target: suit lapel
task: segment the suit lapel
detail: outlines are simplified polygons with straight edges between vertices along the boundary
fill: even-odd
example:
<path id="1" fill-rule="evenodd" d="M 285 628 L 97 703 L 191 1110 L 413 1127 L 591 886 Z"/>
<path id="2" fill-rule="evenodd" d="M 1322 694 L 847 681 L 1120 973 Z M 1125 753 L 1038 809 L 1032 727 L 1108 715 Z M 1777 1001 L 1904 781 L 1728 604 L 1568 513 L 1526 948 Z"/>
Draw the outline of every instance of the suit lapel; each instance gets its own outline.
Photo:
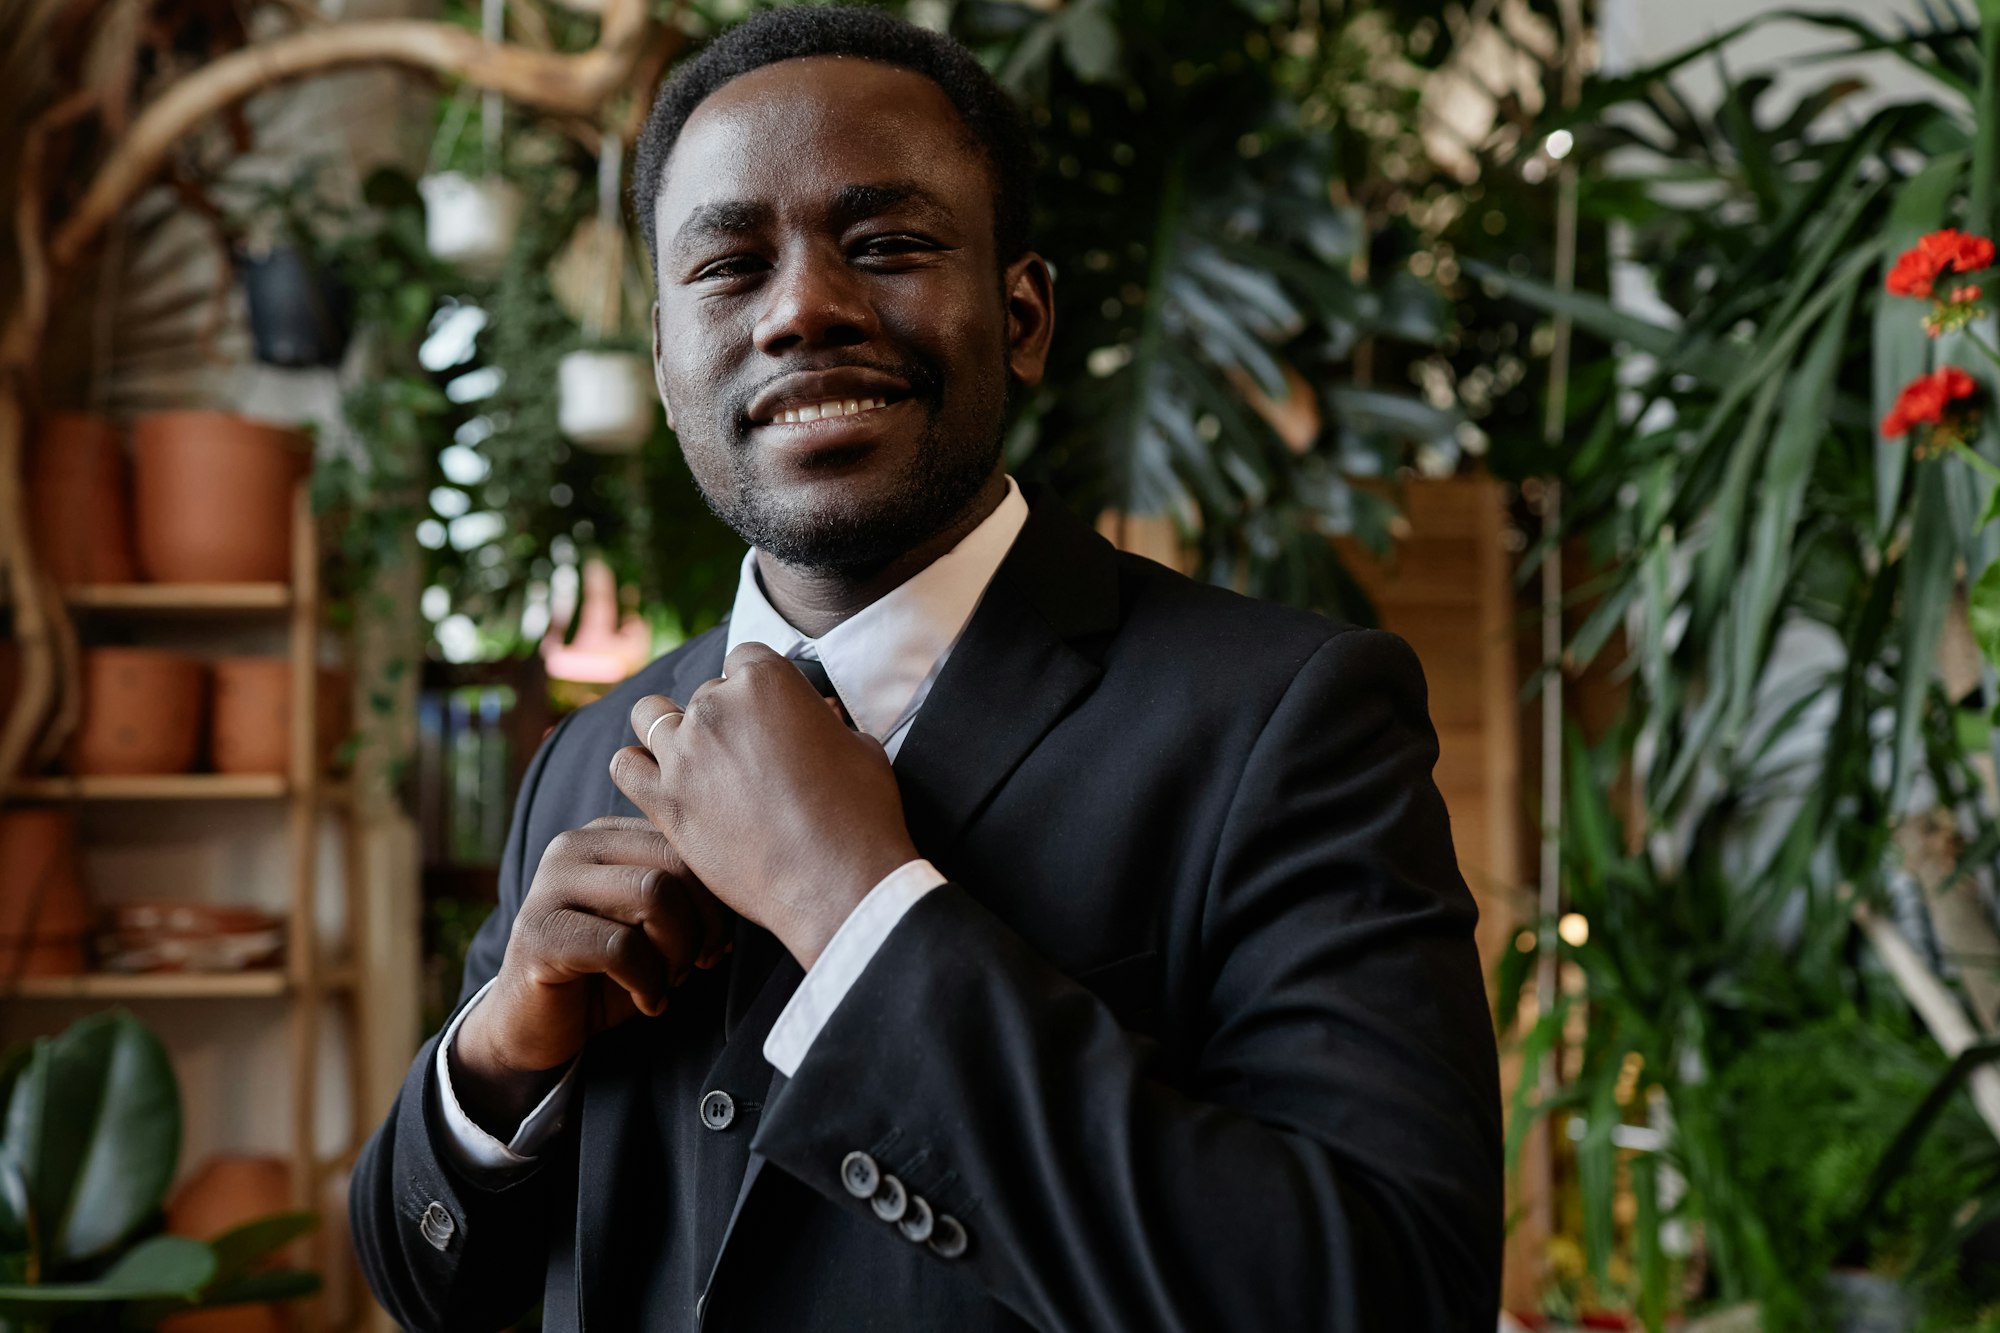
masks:
<path id="1" fill-rule="evenodd" d="M 1117 574 L 1114 549 L 1043 491 L 1030 490 L 1031 514 L 1009 555 L 1001 565 L 913 723 L 895 765 L 914 842 L 928 856 L 941 855 L 1000 783 L 1101 675 L 1093 641 L 1117 626 Z"/>

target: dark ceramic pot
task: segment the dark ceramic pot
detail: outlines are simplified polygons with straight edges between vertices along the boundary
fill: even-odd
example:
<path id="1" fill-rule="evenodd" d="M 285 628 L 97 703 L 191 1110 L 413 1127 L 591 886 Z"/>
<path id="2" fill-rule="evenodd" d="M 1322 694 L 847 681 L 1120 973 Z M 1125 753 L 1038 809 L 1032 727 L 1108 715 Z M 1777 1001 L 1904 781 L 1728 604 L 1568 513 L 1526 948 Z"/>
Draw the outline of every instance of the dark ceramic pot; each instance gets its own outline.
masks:
<path id="1" fill-rule="evenodd" d="M 245 290 L 256 358 L 266 364 L 292 368 L 335 366 L 342 360 L 352 329 L 352 293 L 331 274 L 313 267 L 296 246 L 281 245 L 262 257 L 237 256 L 236 266 Z"/>

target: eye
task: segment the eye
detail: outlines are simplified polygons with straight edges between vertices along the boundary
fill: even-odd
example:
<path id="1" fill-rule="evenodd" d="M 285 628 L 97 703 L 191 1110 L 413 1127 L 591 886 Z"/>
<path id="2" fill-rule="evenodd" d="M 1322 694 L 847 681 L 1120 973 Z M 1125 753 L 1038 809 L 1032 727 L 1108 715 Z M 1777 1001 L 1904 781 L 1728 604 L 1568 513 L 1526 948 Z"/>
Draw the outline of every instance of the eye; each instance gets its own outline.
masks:
<path id="1" fill-rule="evenodd" d="M 755 271 L 764 262 L 752 255 L 734 255 L 713 262 L 704 266 L 694 274 L 693 281 L 702 281 L 740 277 Z"/>
<path id="2" fill-rule="evenodd" d="M 915 235 L 899 233 L 866 238 L 857 245 L 856 250 L 861 257 L 892 257 L 936 250 L 940 247 L 928 239 Z"/>

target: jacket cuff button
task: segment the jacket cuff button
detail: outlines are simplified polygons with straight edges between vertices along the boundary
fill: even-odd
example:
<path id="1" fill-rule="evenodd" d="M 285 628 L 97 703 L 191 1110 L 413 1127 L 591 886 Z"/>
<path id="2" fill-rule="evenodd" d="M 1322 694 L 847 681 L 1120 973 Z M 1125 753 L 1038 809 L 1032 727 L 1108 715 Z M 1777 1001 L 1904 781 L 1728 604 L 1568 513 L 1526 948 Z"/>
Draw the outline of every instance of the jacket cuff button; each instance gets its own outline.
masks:
<path id="1" fill-rule="evenodd" d="M 880 1182 L 880 1173 L 877 1163 L 868 1153 L 858 1150 L 848 1153 L 842 1162 L 840 1173 L 844 1188 L 854 1197 L 866 1200 L 872 1197 Z"/>
<path id="2" fill-rule="evenodd" d="M 434 1200 L 428 1206 L 419 1221 L 419 1230 L 428 1243 L 441 1252 L 446 1250 L 456 1229 L 455 1219 L 442 1203 Z"/>
<path id="3" fill-rule="evenodd" d="M 908 1211 L 896 1225 L 905 1237 L 914 1243 L 923 1243 L 931 1237 L 934 1227 L 934 1215 L 928 1202 L 921 1195 L 911 1194 L 908 1200 Z"/>
<path id="4" fill-rule="evenodd" d="M 966 1251 L 969 1238 L 961 1223 L 952 1215 L 940 1213 L 935 1216 L 933 1234 L 928 1242 L 929 1248 L 941 1257 L 948 1259 L 957 1258 Z"/>

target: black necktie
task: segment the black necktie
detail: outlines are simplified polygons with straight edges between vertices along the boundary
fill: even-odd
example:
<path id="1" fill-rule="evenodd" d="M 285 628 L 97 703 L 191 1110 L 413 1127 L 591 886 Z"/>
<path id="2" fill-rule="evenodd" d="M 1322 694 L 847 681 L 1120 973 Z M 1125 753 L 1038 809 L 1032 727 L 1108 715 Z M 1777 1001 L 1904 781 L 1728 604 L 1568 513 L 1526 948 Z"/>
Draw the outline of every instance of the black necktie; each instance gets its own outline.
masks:
<path id="1" fill-rule="evenodd" d="M 840 716 L 851 726 L 852 722 L 822 662 L 816 659 L 792 658 L 793 663 L 823 698 L 831 699 L 840 705 Z"/>

